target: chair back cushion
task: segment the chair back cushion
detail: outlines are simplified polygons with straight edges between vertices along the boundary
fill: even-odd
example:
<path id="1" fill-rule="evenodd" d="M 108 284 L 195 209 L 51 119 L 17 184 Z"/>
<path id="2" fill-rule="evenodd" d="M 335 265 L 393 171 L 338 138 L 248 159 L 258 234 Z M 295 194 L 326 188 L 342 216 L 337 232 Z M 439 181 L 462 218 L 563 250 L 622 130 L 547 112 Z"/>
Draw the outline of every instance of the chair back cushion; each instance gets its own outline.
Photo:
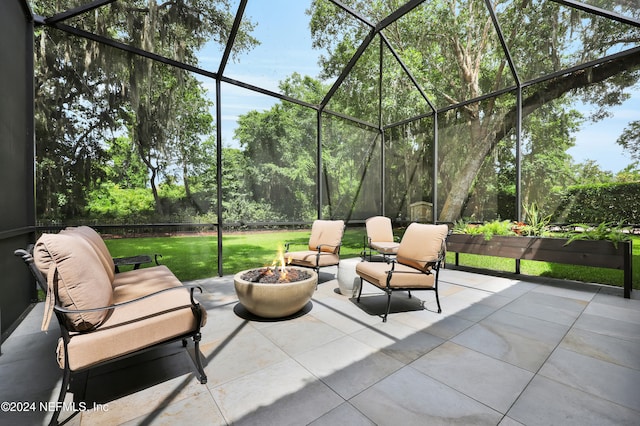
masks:
<path id="1" fill-rule="evenodd" d="M 320 248 L 322 252 L 337 253 L 342 239 L 344 228 L 344 221 L 340 220 L 333 221 L 327 220 L 315 220 L 312 226 L 309 244 L 309 250 L 316 251 L 318 246 L 323 245 L 327 245 Z"/>
<path id="2" fill-rule="evenodd" d="M 68 233 L 74 233 L 88 241 L 96 252 L 108 275 L 111 282 L 113 282 L 115 277 L 115 265 L 112 257 L 102 237 L 92 228 L 88 226 L 81 226 L 77 227 L 69 227 L 62 231 L 61 234 Z"/>
<path id="3" fill-rule="evenodd" d="M 367 219 L 365 224 L 366 228 L 367 236 L 371 242 L 393 242 L 394 240 L 391 220 L 387 217 L 381 216 L 375 216 Z"/>
<path id="4" fill-rule="evenodd" d="M 439 225 L 412 223 L 406 230 L 403 236 L 398 249 L 397 258 L 398 262 L 411 267 L 424 270 L 432 263 L 436 262 L 440 252 L 444 246 L 444 241 L 448 233 L 448 225 Z"/>
<path id="5" fill-rule="evenodd" d="M 113 294 L 112 284 L 96 252 L 86 240 L 71 233 L 61 234 L 43 234 L 36 243 L 34 250 L 34 261 L 36 265 L 47 279 L 49 290 L 47 298 L 56 297 L 56 303 L 63 308 L 72 309 L 92 309 L 111 305 Z M 98 326 L 108 316 L 109 310 L 67 315 L 67 327 L 72 331 L 86 331 Z"/>

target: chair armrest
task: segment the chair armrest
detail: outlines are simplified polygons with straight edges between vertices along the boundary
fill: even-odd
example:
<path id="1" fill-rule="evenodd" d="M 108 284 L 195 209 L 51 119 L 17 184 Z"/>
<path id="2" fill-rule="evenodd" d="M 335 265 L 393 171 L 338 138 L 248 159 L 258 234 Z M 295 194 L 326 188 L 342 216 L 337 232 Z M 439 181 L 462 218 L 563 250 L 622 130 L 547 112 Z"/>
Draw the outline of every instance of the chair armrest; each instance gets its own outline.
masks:
<path id="1" fill-rule="evenodd" d="M 112 258 L 115 266 L 116 272 L 119 272 L 119 266 L 134 265 L 134 270 L 139 269 L 140 265 L 153 262 L 151 256 L 147 255 L 137 255 L 139 256 L 124 257 L 116 258 Z M 160 265 L 159 264 L 158 258 L 163 256 L 159 254 L 154 254 L 154 261 L 156 265 Z"/>
<path id="2" fill-rule="evenodd" d="M 35 265 L 33 254 L 34 245 L 30 244 L 26 249 L 18 249 L 14 251 L 14 255 L 22 258 L 23 262 L 24 261 L 41 290 L 46 293 L 48 288 L 47 281 L 40 271 Z"/>
<path id="3" fill-rule="evenodd" d="M 199 285 L 191 284 L 189 285 L 182 285 L 182 286 L 166 288 L 135 299 L 103 307 L 76 310 L 64 308 L 58 305 L 54 305 L 54 311 L 66 314 L 73 314 L 95 312 L 114 309 L 123 306 L 139 302 L 162 293 L 175 290 L 190 289 L 191 301 L 192 305 L 196 305 L 197 303 L 193 297 L 194 290 L 198 289 L 201 294 L 203 289 Z"/>
<path id="4" fill-rule="evenodd" d="M 290 245 L 297 245 L 304 246 L 308 246 L 308 242 L 285 242 L 285 253 L 289 251 Z"/>
<path id="5" fill-rule="evenodd" d="M 113 261 L 116 266 L 133 265 L 139 266 L 139 265 L 152 262 L 152 258 L 148 255 L 137 255 L 139 256 L 121 257 L 117 258 L 113 258 Z"/>
<path id="6" fill-rule="evenodd" d="M 433 259 L 420 259 L 410 258 L 406 256 L 401 256 L 404 258 L 417 262 L 422 262 L 431 263 L 435 264 L 445 259 L 446 254 L 445 250 L 442 250 L 438 252 L 438 257 Z"/>
<path id="7" fill-rule="evenodd" d="M 336 248 L 340 248 L 342 244 L 341 243 L 337 245 L 323 244 L 318 245 L 316 248 L 319 253 L 321 252 L 322 247 L 333 247 L 335 251 Z"/>
<path id="8" fill-rule="evenodd" d="M 410 260 L 421 263 L 425 262 L 426 266 L 433 265 L 432 269 L 422 269 L 416 268 L 410 265 L 404 265 L 414 269 L 420 272 L 415 273 L 424 273 L 431 274 L 433 269 L 438 269 L 442 259 L 441 257 L 433 260 L 413 259 L 414 258 L 402 257 Z M 414 273 L 407 271 L 395 271 L 395 264 L 398 263 L 397 259 L 391 259 L 391 261 L 386 263 L 392 263 L 392 269 L 388 272 L 399 273 Z"/>

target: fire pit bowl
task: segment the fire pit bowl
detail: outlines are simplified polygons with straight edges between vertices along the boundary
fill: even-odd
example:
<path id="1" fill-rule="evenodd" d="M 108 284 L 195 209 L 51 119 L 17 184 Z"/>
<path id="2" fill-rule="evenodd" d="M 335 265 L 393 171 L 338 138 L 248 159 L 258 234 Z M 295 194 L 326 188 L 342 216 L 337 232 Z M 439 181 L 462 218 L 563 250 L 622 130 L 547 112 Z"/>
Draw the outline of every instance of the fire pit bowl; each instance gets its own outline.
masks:
<path id="1" fill-rule="evenodd" d="M 301 280 L 286 282 L 255 282 L 264 271 L 271 268 L 259 268 L 251 270 L 241 271 L 234 276 L 234 285 L 237 297 L 246 310 L 255 315 L 265 318 L 277 318 L 289 316 L 301 310 L 310 300 L 317 286 L 317 275 L 313 270 L 288 266 L 286 270 L 290 271 L 290 275 L 308 275 L 308 277 Z"/>

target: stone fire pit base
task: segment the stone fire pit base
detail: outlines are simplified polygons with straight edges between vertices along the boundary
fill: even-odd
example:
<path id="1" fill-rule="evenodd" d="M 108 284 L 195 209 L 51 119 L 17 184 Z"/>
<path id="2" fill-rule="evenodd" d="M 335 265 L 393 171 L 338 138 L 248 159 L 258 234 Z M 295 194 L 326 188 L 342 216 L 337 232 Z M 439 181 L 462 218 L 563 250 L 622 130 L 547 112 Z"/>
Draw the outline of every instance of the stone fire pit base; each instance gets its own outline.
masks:
<path id="1" fill-rule="evenodd" d="M 277 318 L 289 316 L 299 311 L 308 303 L 315 291 L 317 284 L 317 275 L 313 270 L 293 267 L 289 267 L 286 269 L 301 269 L 311 274 L 310 277 L 304 280 L 287 283 L 264 283 L 250 282 L 240 278 L 248 271 L 241 271 L 234 276 L 234 285 L 237 297 L 246 310 L 255 315 L 265 318 Z"/>

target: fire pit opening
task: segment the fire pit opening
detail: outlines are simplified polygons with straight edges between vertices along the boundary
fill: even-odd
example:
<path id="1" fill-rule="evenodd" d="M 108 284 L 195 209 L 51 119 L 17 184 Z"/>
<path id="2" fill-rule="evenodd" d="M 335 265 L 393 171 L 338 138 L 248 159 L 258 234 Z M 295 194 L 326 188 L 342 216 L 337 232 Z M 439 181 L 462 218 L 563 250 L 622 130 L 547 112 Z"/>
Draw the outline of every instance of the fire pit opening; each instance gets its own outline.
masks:
<path id="1" fill-rule="evenodd" d="M 307 279 L 311 277 L 309 271 L 297 269 L 289 268 L 284 269 L 278 268 L 263 267 L 263 268 L 256 269 L 245 271 L 241 276 L 242 279 L 249 282 L 278 284 L 279 283 L 286 283 L 300 281 Z"/>
<path id="2" fill-rule="evenodd" d="M 240 277 L 244 280 L 254 283 L 269 283 L 273 284 L 282 283 L 288 283 L 305 280 L 311 278 L 312 275 L 309 271 L 287 266 L 290 262 L 291 259 L 285 259 L 282 247 L 279 247 L 276 258 L 273 261 L 271 266 L 244 271 Z"/>

